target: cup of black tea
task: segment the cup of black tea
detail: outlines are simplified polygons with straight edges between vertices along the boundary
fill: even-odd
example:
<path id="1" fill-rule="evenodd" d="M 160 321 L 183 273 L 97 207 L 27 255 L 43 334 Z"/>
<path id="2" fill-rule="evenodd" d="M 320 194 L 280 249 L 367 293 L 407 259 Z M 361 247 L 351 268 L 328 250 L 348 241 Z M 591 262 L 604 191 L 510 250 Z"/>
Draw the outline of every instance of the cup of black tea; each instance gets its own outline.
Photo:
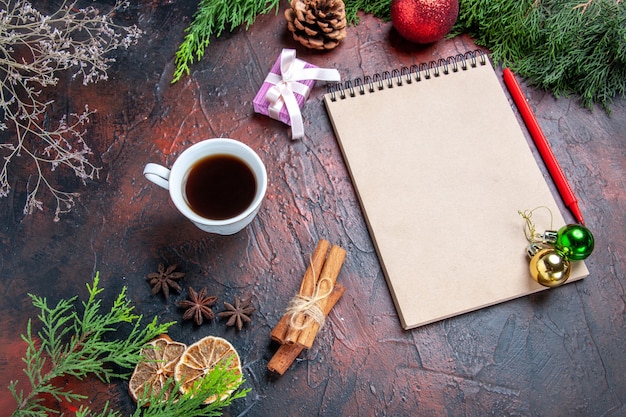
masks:
<path id="1" fill-rule="evenodd" d="M 249 147 L 243 143 L 232 139 L 219 138 L 204 140 L 189 147 L 176 159 L 171 169 L 155 163 L 148 163 L 143 170 L 145 178 L 168 190 L 173 203 L 182 214 L 204 231 L 224 235 L 234 234 L 246 227 L 254 218 L 258 212 L 267 188 L 267 175 L 265 167 L 259 156 Z"/>

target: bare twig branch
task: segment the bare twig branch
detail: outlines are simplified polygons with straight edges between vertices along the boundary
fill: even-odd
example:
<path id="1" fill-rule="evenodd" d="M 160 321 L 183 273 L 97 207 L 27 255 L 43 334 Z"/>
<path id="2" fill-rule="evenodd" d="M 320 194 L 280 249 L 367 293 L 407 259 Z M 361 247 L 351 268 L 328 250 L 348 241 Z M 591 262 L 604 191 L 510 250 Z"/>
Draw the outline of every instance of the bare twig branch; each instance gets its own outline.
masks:
<path id="1" fill-rule="evenodd" d="M 79 194 L 59 190 L 46 178 L 46 174 L 61 166 L 71 169 L 82 182 L 97 177 L 99 169 L 87 159 L 93 153 L 84 140 L 85 127 L 94 111 L 85 106 L 83 113 L 72 113 L 53 123 L 44 118 L 53 101 L 42 99 L 42 92 L 45 88 L 57 85 L 59 71 L 70 71 L 73 79 L 81 78 L 84 85 L 107 79 L 107 69 L 114 58 L 106 57 L 107 53 L 118 48 L 126 48 L 136 42 L 141 32 L 135 25 L 127 27 L 113 24 L 114 11 L 129 4 L 126 0 L 118 0 L 109 12 L 102 14 L 95 7 L 77 8 L 75 0 L 63 3 L 58 10 L 51 15 L 43 15 L 26 0 L 0 0 L 0 83 L 0 131 L 4 130 L 15 134 L 8 143 L 0 143 L 0 154 L 4 160 L 0 169 L 0 197 L 7 196 L 11 189 L 7 172 L 15 157 L 25 155 L 31 158 L 34 172 L 27 186 L 27 197 L 23 214 L 30 214 L 36 210 L 43 210 L 44 204 L 38 197 L 41 185 L 47 188 L 56 201 L 55 221 L 59 221 L 59 214 L 69 212 L 75 203 L 74 198 Z"/>

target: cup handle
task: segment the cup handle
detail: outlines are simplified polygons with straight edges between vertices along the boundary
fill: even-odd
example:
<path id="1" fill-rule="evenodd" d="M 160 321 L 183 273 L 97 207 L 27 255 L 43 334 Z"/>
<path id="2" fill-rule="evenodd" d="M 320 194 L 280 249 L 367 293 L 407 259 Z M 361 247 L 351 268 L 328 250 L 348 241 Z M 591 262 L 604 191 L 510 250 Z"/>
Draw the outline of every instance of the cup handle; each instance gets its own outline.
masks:
<path id="1" fill-rule="evenodd" d="M 158 164 L 152 163 L 148 163 L 145 167 L 143 173 L 146 178 L 157 185 L 169 191 L 169 180 L 170 170 Z"/>

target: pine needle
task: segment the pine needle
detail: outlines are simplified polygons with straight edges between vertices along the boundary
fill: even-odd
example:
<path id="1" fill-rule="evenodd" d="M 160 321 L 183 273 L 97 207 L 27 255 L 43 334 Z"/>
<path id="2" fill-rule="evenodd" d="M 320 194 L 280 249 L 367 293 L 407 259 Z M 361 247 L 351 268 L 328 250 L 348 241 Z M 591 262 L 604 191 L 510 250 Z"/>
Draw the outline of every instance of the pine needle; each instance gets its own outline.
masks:
<path id="1" fill-rule="evenodd" d="M 555 96 L 578 95 L 582 105 L 591 108 L 594 103 L 600 103 L 607 111 L 613 98 L 626 95 L 626 4 L 620 0 L 593 0 L 585 2 L 578 0 L 545 0 L 541 1 L 525 0 L 510 0 L 493 2 L 486 0 L 461 0 L 459 16 L 453 34 L 468 33 L 476 43 L 488 48 L 494 61 L 510 68 L 536 86 L 553 92 Z"/>
<path id="2" fill-rule="evenodd" d="M 140 398 L 138 403 L 148 403 L 149 407 L 138 407 L 132 417 L 162 417 L 175 415 L 179 417 L 205 417 L 222 416 L 221 409 L 228 406 L 235 400 L 246 396 L 250 389 L 238 389 L 245 380 L 240 379 L 240 375 L 232 372 L 229 368 L 230 361 L 224 361 L 217 364 L 205 378 L 196 381 L 192 390 L 181 396 L 174 395 L 165 400 L 159 393 L 152 393 L 146 398 Z M 225 398 L 220 398 L 206 405 L 203 401 L 215 393 L 232 391 L 236 390 Z M 179 385 L 171 378 L 166 381 L 162 392 L 168 391 L 173 386 L 173 392 L 179 392 Z"/>
<path id="3" fill-rule="evenodd" d="M 246 31 L 259 15 L 268 13 L 273 10 L 278 11 L 279 0 L 201 0 L 195 13 L 192 22 L 186 30 L 186 36 L 176 52 L 175 63 L 176 67 L 173 77 L 172 83 L 176 82 L 184 75 L 190 74 L 190 65 L 202 59 L 204 55 L 204 51 L 213 37 L 219 37 L 225 29 L 232 30 L 244 24 Z"/>
<path id="4" fill-rule="evenodd" d="M 591 108 L 595 102 L 602 104 L 607 111 L 613 98 L 626 95 L 626 2 L 619 0 L 497 0 L 460 0 L 460 12 L 450 37 L 465 33 L 469 34 L 477 44 L 489 49 L 494 62 L 508 67 L 538 87 L 552 92 L 556 96 L 578 95 L 582 105 Z M 364 11 L 384 20 L 390 20 L 390 0 L 345 0 L 348 23 L 358 24 L 358 11 Z"/>
<path id="5" fill-rule="evenodd" d="M 73 377 L 80 379 L 94 376 L 107 383 L 113 378 L 126 378 L 131 370 L 143 358 L 141 350 L 147 342 L 164 333 L 176 322 L 157 325 L 157 316 L 148 324 L 142 323 L 142 316 L 133 313 L 134 308 L 127 299 L 125 286 L 108 311 L 103 312 L 101 296 L 103 289 L 99 287 L 99 274 L 95 275 L 92 285 L 87 284 L 89 299 L 82 303 L 82 313 L 76 308 L 77 297 L 59 301 L 56 305 L 50 306 L 46 298 L 29 294 L 34 306 L 40 310 L 38 317 L 42 329 L 34 336 L 32 319 L 28 321 L 26 333 L 22 337 L 27 346 L 23 361 L 30 388 L 28 394 L 17 388 L 18 381 L 10 381 L 9 389 L 18 406 L 11 416 L 15 417 L 59 415 L 59 411 L 46 406 L 43 399 L 48 395 L 60 402 L 82 401 L 88 398 L 53 383 L 61 377 Z M 228 361 L 219 365 L 188 394 L 173 396 L 168 400 L 163 400 L 162 393 L 152 393 L 140 401 L 150 406 L 137 408 L 133 417 L 162 417 L 169 416 L 186 417 L 219 416 L 221 408 L 229 405 L 236 399 L 244 397 L 250 389 L 238 390 L 243 381 L 240 375 L 229 370 Z M 84 406 L 79 407 L 76 417 L 120 417 L 121 413 L 110 409 L 108 401 L 101 412 L 95 412 Z M 237 390 L 225 398 L 208 405 L 204 404 L 204 400 L 217 392 L 226 392 L 231 390 Z M 130 325 L 130 333 L 121 338 L 116 338 L 119 328 L 124 325 Z M 178 386 L 172 379 L 169 383 L 178 393 Z"/>
<path id="6" fill-rule="evenodd" d="M 360 21 L 358 16 L 358 12 L 361 11 L 367 14 L 371 14 L 374 16 L 386 21 L 390 20 L 390 14 L 391 0 L 344 0 L 347 23 L 353 25 L 357 25 Z"/>
<path id="7" fill-rule="evenodd" d="M 23 360 L 26 366 L 24 370 L 30 385 L 30 393 L 26 396 L 23 391 L 17 389 L 17 381 L 11 381 L 9 388 L 19 407 L 12 416 L 47 416 L 52 410 L 43 405 L 42 396 L 49 395 L 59 401 L 80 401 L 87 397 L 52 384 L 56 378 L 70 376 L 81 380 L 91 374 L 107 383 L 114 377 L 124 377 L 128 374 L 113 370 L 113 364 L 126 369 L 132 368 L 142 357 L 139 351 L 148 341 L 165 332 L 173 323 L 158 325 L 155 319 L 147 325 L 140 325 L 142 316 L 133 314 L 133 309 L 126 297 L 126 287 L 122 290 L 109 312 L 101 314 L 101 300 L 97 297 L 104 289 L 98 287 L 99 275 L 94 276 L 93 285 L 86 284 L 89 294 L 89 300 L 83 303 L 82 315 L 75 310 L 76 297 L 59 301 L 55 306 L 50 306 L 46 298 L 29 294 L 34 306 L 40 310 L 38 318 L 41 323 L 41 329 L 35 338 L 32 328 L 32 320 L 28 321 L 26 334 L 21 336 L 28 346 Z M 134 324 L 131 334 L 122 340 L 114 339 L 109 340 L 109 335 L 117 330 L 121 324 Z"/>

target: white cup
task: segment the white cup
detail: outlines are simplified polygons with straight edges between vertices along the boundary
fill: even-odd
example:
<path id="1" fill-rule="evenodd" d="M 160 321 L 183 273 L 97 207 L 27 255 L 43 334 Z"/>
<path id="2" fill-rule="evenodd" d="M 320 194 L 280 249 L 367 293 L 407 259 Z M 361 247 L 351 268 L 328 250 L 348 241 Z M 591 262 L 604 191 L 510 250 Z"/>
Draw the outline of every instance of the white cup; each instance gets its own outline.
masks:
<path id="1" fill-rule="evenodd" d="M 225 235 L 230 235 L 238 232 L 248 225 L 254 218 L 258 212 L 267 188 L 267 175 L 265 166 L 259 156 L 249 147 L 241 142 L 231 139 L 220 138 L 204 140 L 193 145 L 180 154 L 172 166 L 171 170 L 158 164 L 148 162 L 143 171 L 145 177 L 152 182 L 169 191 L 170 197 L 179 211 L 201 229 L 207 232 Z M 186 194 L 186 182 L 192 167 L 198 162 L 204 159 L 216 155 L 227 155 L 238 159 L 246 164 L 253 174 L 256 181 L 256 189 L 253 199 L 244 211 L 230 218 L 216 220 L 204 217 L 196 212 L 190 207 Z"/>

